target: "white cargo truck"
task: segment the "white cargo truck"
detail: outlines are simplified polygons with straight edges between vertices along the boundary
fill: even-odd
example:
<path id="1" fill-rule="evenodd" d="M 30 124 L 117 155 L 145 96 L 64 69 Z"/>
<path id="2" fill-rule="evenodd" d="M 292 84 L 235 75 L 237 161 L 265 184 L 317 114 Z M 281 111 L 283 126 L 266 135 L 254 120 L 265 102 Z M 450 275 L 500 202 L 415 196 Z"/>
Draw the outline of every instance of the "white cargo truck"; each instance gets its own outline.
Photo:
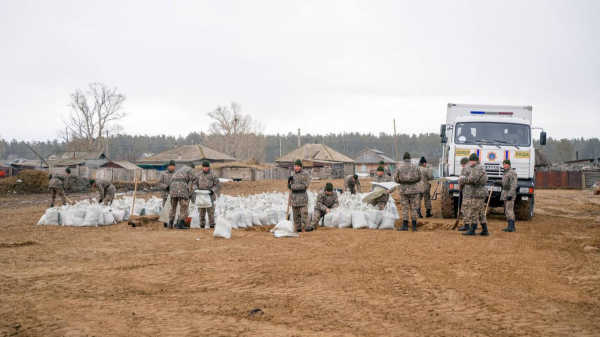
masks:
<path id="1" fill-rule="evenodd" d="M 532 106 L 477 105 L 449 103 L 447 109 L 446 123 L 441 126 L 441 141 L 443 145 L 443 158 L 439 168 L 441 176 L 447 178 L 442 184 L 441 200 L 442 204 L 442 214 L 444 218 L 456 218 L 460 196 L 458 181 L 462 168 L 460 164 L 461 158 L 468 157 L 473 153 L 477 154 L 486 171 L 489 180 L 487 186 L 489 192 L 493 188 L 490 207 L 500 207 L 504 205 L 500 199 L 503 171 L 502 162 L 506 159 L 510 159 L 512 167 L 516 172 L 518 177 L 517 197 L 515 201 L 515 212 L 516 220 L 530 220 L 533 216 L 534 209 L 535 151 L 532 139 Z M 540 132 L 540 145 L 546 145 L 546 132 Z"/>

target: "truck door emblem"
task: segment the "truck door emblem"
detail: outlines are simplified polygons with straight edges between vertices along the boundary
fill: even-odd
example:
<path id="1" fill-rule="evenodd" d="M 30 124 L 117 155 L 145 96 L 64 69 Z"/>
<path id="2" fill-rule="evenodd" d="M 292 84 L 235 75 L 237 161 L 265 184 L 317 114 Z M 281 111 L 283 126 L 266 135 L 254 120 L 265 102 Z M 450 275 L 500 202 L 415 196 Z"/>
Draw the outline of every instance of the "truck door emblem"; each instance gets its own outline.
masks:
<path id="1" fill-rule="evenodd" d="M 489 152 L 487 157 L 489 161 L 493 162 L 495 161 L 497 157 L 495 152 Z"/>

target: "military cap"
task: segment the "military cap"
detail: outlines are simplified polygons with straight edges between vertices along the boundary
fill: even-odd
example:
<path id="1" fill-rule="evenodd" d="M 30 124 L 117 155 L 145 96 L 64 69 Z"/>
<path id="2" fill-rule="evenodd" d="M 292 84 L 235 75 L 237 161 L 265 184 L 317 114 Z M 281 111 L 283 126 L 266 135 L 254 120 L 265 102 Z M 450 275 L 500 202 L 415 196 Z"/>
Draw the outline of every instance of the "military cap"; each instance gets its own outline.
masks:
<path id="1" fill-rule="evenodd" d="M 426 157 L 421 157 L 420 162 L 419 160 L 419 164 L 427 163 L 426 159 L 424 158 Z"/>
<path id="2" fill-rule="evenodd" d="M 479 158 L 476 153 L 472 153 L 469 158 L 469 161 L 479 161 Z"/>
<path id="3" fill-rule="evenodd" d="M 380 166 L 377 167 L 377 171 L 382 171 L 383 172 L 384 171 L 384 167 L 380 165 Z"/>
<path id="4" fill-rule="evenodd" d="M 503 162 L 503 164 L 508 164 L 510 166 L 511 165 L 511 161 L 509 159 L 505 159 Z"/>
<path id="5" fill-rule="evenodd" d="M 176 166 L 176 164 L 174 160 L 170 160 L 168 163 L 168 166 Z"/>
<path id="6" fill-rule="evenodd" d="M 468 163 L 469 159 L 467 157 L 463 157 L 462 159 L 461 157 L 460 164 L 464 164 L 463 165 Z"/>
<path id="7" fill-rule="evenodd" d="M 405 160 L 407 159 L 411 159 L 411 157 L 409 153 L 407 152 L 405 152 L 403 156 L 404 161 Z"/>
<path id="8" fill-rule="evenodd" d="M 358 175 L 356 174 L 354 174 L 353 177 L 355 180 L 358 180 Z"/>
<path id="9" fill-rule="evenodd" d="M 96 182 L 95 181 L 94 179 L 89 179 L 89 184 L 92 185 Z"/>
<path id="10" fill-rule="evenodd" d="M 333 185 L 330 183 L 326 183 L 325 190 L 325 191 L 329 191 L 329 192 L 333 191 Z"/>
<path id="11" fill-rule="evenodd" d="M 67 167 L 65 170 L 66 173 L 70 174 L 71 173 L 71 169 Z"/>
<path id="12" fill-rule="evenodd" d="M 294 165 L 300 166 L 302 167 L 303 165 L 301 160 L 300 159 L 296 159 L 294 162 Z"/>
<path id="13" fill-rule="evenodd" d="M 204 159 L 202 163 L 202 167 L 210 167 L 210 162 L 206 159 Z"/>

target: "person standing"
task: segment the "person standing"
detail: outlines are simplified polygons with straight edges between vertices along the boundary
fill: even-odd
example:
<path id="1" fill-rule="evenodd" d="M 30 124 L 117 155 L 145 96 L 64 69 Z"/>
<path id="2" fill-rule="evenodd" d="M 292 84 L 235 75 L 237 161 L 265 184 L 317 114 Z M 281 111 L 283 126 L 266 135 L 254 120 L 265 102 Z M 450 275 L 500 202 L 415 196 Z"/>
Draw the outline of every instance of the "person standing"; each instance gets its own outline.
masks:
<path id="1" fill-rule="evenodd" d="M 61 198 L 63 205 L 67 205 L 66 193 L 65 195 L 65 190 L 68 184 L 68 178 L 70 177 L 71 171 L 68 167 L 65 169 L 65 173 L 61 172 L 51 172 L 48 174 L 49 184 L 49 188 L 52 193 L 52 198 L 51 202 L 50 207 L 54 207 L 55 199 L 58 194 Z"/>
<path id="2" fill-rule="evenodd" d="M 503 172 L 501 198 L 504 202 L 505 210 L 506 217 L 508 222 L 508 227 L 503 229 L 504 232 L 515 232 L 515 222 L 514 205 L 516 197 L 516 191 L 518 183 L 518 178 L 515 170 L 511 169 L 511 163 L 509 159 L 503 161 L 504 174 Z"/>
<path id="3" fill-rule="evenodd" d="M 327 214 L 334 210 L 339 205 L 337 193 L 333 191 L 333 186 L 331 183 L 327 183 L 324 189 L 317 195 L 313 218 L 311 227 L 317 230 L 319 221 Z"/>
<path id="4" fill-rule="evenodd" d="M 99 192 L 99 198 L 98 202 L 107 205 L 111 205 L 114 198 L 116 191 L 115 187 L 110 181 L 103 179 L 93 180 L 93 179 L 89 181 L 92 187 L 97 187 Z"/>
<path id="5" fill-rule="evenodd" d="M 177 206 L 179 203 L 180 209 L 179 216 L 176 228 L 179 229 L 189 229 L 185 225 L 185 219 L 188 217 L 190 197 L 192 193 L 191 188 L 192 184 L 196 181 L 195 169 L 189 165 L 183 167 L 174 173 L 170 188 L 171 208 L 169 215 L 169 223 L 168 228 L 173 228 Z"/>
<path id="6" fill-rule="evenodd" d="M 464 187 L 464 183 L 459 183 L 459 189 L 461 205 L 460 204 L 460 209 L 463 215 L 463 227 L 458 228 L 458 231 L 468 231 L 470 228 L 469 222 L 470 220 L 468 211 L 468 207 L 465 207 L 466 205 L 464 198 L 464 192 L 463 194 Z M 462 167 L 461 171 L 460 176 L 466 176 L 469 168 L 467 164 L 468 164 L 468 157 L 464 157 L 459 161 Z"/>
<path id="7" fill-rule="evenodd" d="M 431 212 L 432 211 L 431 196 L 430 192 L 431 188 L 430 180 L 433 180 L 433 174 L 432 169 L 427 167 L 427 162 L 424 156 L 420 158 L 419 165 L 419 171 L 420 169 L 422 179 L 419 183 L 419 192 L 420 190 L 419 198 L 419 202 L 418 217 L 423 218 L 421 211 L 421 200 L 424 200 L 424 204 L 426 209 L 426 213 L 425 217 L 429 218 L 433 216 Z"/>
<path id="8" fill-rule="evenodd" d="M 356 190 L 358 190 L 358 193 L 361 193 L 361 188 L 357 173 L 353 175 L 350 175 L 345 178 L 345 191 L 347 191 L 351 193 L 352 194 L 356 194 Z"/>
<path id="9" fill-rule="evenodd" d="M 465 207 L 468 208 L 470 222 L 470 227 L 468 231 L 462 234 L 469 236 L 476 235 L 475 231 L 477 230 L 478 220 L 481 224 L 482 230 L 479 235 L 488 236 L 489 234 L 487 227 L 486 215 L 484 211 L 485 207 L 485 199 L 488 193 L 486 189 L 487 175 L 484 168 L 479 162 L 479 157 L 474 153 L 469 156 L 469 169 L 466 175 L 459 178 L 459 184 L 464 183 L 465 185 L 463 193 L 463 198 L 466 203 Z"/>
<path id="10" fill-rule="evenodd" d="M 209 220 L 209 228 L 215 228 L 215 220 L 214 216 L 215 212 L 215 205 L 216 199 L 220 194 L 220 182 L 218 176 L 210 169 L 210 162 L 205 158 L 202 163 L 202 170 L 196 174 L 196 178 L 195 189 L 202 190 L 208 190 L 212 205 L 208 208 L 200 208 L 200 227 L 205 229 L 207 213 Z"/>
<path id="11" fill-rule="evenodd" d="M 175 160 L 169 160 L 167 171 L 162 172 L 158 181 L 157 185 L 158 189 L 163 191 L 161 196 L 163 201 L 163 207 L 165 206 L 167 199 L 169 195 L 170 187 L 173 177 L 175 170 Z M 163 223 L 165 229 L 167 227 L 167 223 Z"/>
<path id="12" fill-rule="evenodd" d="M 386 206 L 389 200 L 391 191 L 387 189 L 384 194 L 377 198 L 370 201 L 370 205 L 378 207 L 380 211 L 381 210 L 385 209 Z M 384 173 L 384 169 L 383 166 L 379 166 L 376 171 L 376 175 L 372 181 L 379 183 L 387 182 L 391 182 L 392 178 Z M 375 186 L 374 184 L 371 190 L 374 190 Z"/>
<path id="13" fill-rule="evenodd" d="M 293 218 L 297 233 L 298 232 L 302 232 L 304 226 L 307 233 L 313 230 L 312 226 L 309 222 L 308 217 L 308 196 L 307 192 L 310 182 L 310 175 L 303 169 L 303 165 L 301 159 L 296 159 L 294 162 L 294 172 L 288 179 L 288 187 L 291 191 L 291 202 L 293 213 Z"/>
<path id="14" fill-rule="evenodd" d="M 396 230 L 408 231 L 408 228 L 409 212 L 412 220 L 412 230 L 417 232 L 417 210 L 419 206 L 418 201 L 419 190 L 417 184 L 421 179 L 421 173 L 418 167 L 411 164 L 411 155 L 406 151 L 403 156 L 403 162 L 398 166 L 393 180 L 400 185 L 399 190 L 403 216 L 403 226 Z"/>

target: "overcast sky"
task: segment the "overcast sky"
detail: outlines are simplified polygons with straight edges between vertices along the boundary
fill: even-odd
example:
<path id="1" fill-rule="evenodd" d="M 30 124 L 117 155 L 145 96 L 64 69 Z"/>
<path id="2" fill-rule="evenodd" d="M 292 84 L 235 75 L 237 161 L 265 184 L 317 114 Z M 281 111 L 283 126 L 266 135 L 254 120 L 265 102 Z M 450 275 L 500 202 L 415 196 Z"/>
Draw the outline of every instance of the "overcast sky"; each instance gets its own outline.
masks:
<path id="1" fill-rule="evenodd" d="M 600 121 L 600 0 L 436 1 L 112 1 L 1 1 L 0 8 L 0 137 L 9 140 L 43 140 L 57 138 L 57 130 L 64 127 L 60 116 L 69 115 L 69 93 L 92 82 L 103 82 L 128 96 L 124 108 L 130 115 L 121 121 L 125 133 L 181 135 L 208 130 L 208 111 L 236 100 L 245 112 L 266 125 L 265 133 L 305 133 L 352 132 L 393 133 L 392 119 L 396 119 L 398 133 L 437 132 L 444 121 L 447 103 L 469 103 L 533 105 L 534 125 L 544 127 L 550 137 L 599 137 Z"/>

